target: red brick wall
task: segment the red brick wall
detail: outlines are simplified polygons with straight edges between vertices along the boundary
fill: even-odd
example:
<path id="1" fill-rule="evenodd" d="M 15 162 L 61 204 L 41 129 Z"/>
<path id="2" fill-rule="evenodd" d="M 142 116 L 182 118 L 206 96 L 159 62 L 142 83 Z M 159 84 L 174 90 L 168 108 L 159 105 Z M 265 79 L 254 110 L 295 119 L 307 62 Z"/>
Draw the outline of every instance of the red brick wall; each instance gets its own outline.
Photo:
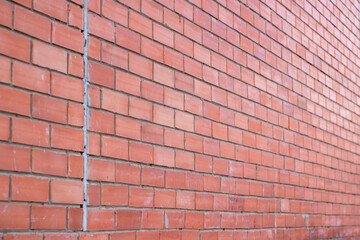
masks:
<path id="1" fill-rule="evenodd" d="M 198 240 L 360 238 L 360 82 L 359 1 L 333 0 L 110 0 L 69 0 L 0 0 L 0 240 L 69 240 L 167 239 Z"/>

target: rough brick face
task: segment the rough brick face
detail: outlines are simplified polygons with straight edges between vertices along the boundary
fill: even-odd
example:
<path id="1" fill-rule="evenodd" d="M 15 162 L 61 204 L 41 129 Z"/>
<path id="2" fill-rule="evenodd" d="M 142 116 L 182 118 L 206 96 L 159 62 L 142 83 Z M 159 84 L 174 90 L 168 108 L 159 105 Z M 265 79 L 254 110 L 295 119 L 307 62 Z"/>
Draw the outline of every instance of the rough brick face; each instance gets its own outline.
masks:
<path id="1" fill-rule="evenodd" d="M 271 239 L 360 239 L 360 38 L 360 1 L 202 0 L 0 0 L 0 240 L 54 240 L 59 239 L 82 240 L 152 239 L 205 240 Z"/>

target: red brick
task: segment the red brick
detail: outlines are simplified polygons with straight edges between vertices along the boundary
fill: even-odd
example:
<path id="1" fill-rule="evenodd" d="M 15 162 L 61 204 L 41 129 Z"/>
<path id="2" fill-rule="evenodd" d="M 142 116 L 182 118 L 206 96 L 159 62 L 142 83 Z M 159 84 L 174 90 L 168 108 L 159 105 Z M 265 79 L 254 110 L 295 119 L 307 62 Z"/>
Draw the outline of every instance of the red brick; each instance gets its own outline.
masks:
<path id="1" fill-rule="evenodd" d="M 140 140 L 141 130 L 140 131 L 141 127 L 140 122 L 132 119 L 119 116 L 116 116 L 115 125 L 116 123 L 116 135 L 124 137 L 133 139 Z"/>
<path id="2" fill-rule="evenodd" d="M 53 17 L 61 21 L 66 22 L 67 18 L 67 5 L 66 1 L 62 0 L 56 0 L 49 3 L 45 0 L 35 0 L 33 4 L 34 4 L 34 9 L 47 15 L 51 17 Z"/>
<path id="3" fill-rule="evenodd" d="M 115 179 L 115 163 L 111 161 L 99 160 L 94 159 L 90 159 L 89 162 L 89 179 L 92 180 L 106 181 L 113 182 Z"/>
<path id="4" fill-rule="evenodd" d="M 101 55 L 100 49 L 101 51 L 100 42 L 101 44 L 100 40 L 99 40 L 94 37 L 89 36 L 89 44 L 88 53 L 89 57 L 91 57 L 97 60 L 100 60 L 100 53 Z"/>
<path id="5" fill-rule="evenodd" d="M 116 89 L 133 95 L 140 96 L 140 80 L 139 78 L 124 72 L 116 71 L 116 77 L 115 81 L 116 85 Z"/>
<path id="6" fill-rule="evenodd" d="M 20 60 L 28 62 L 30 61 L 30 40 L 22 36 L 4 29 L 0 29 L 0 53 Z"/>
<path id="7" fill-rule="evenodd" d="M 183 33 L 183 29 L 184 19 L 180 16 L 174 12 L 171 11 L 165 8 L 164 11 L 164 24 L 168 26 L 172 29 L 178 32 Z"/>
<path id="8" fill-rule="evenodd" d="M 154 206 L 157 208 L 175 208 L 175 197 L 176 192 L 171 190 L 157 189 L 155 189 L 155 193 Z"/>
<path id="9" fill-rule="evenodd" d="M 108 233 L 81 233 L 79 236 L 79 240 L 108 240 Z"/>
<path id="10" fill-rule="evenodd" d="M 195 193 L 193 192 L 177 191 L 176 198 L 176 208 L 187 209 L 195 209 Z"/>
<path id="11" fill-rule="evenodd" d="M 38 65 L 52 69 L 65 73 L 67 72 L 67 54 L 65 50 L 42 43 L 37 41 L 33 41 L 33 48 L 32 53 L 33 63 L 37 64 Z"/>
<path id="12" fill-rule="evenodd" d="M 137 32 L 150 38 L 152 38 L 152 21 L 141 15 L 133 11 L 130 11 L 129 14 L 129 28 Z"/>
<path id="13" fill-rule="evenodd" d="M 139 166 L 123 163 L 117 162 L 115 168 L 115 181 L 118 182 L 122 183 L 135 184 L 139 185 L 140 183 L 140 170 L 141 170 Z"/>
<path id="14" fill-rule="evenodd" d="M 103 230 L 114 230 L 114 210 L 110 209 L 89 209 L 88 212 L 88 222 L 87 224 L 88 230 L 92 231 Z"/>
<path id="15" fill-rule="evenodd" d="M 30 149 L 8 145 L 0 144 L 0 169 L 4 170 L 29 172 L 30 170 Z"/>
<path id="16" fill-rule="evenodd" d="M 68 77 L 66 76 L 55 73 L 51 73 L 51 93 L 52 95 L 80 102 L 83 102 L 83 82 L 77 79 Z"/>
<path id="17" fill-rule="evenodd" d="M 152 82 L 146 81 L 142 81 L 141 89 L 142 95 L 143 98 L 160 103 L 163 103 L 164 94 L 163 93 L 163 87 L 159 85 Z"/>
<path id="18" fill-rule="evenodd" d="M 176 111 L 175 114 L 175 127 L 183 130 L 190 131 L 194 131 L 194 119 L 193 115 L 186 113 L 178 111 Z"/>
<path id="19" fill-rule="evenodd" d="M 83 115 L 84 117 L 83 110 L 83 105 L 70 102 L 68 104 L 68 116 L 67 114 L 69 124 L 75 126 L 79 126 L 79 127 L 83 126 Z"/>
<path id="20" fill-rule="evenodd" d="M 139 231 L 136 233 L 137 239 L 138 240 L 143 240 L 152 239 L 156 240 L 154 239 L 159 239 L 159 231 Z"/>
<path id="21" fill-rule="evenodd" d="M 128 53 L 127 51 L 115 46 L 116 45 L 109 44 L 103 41 L 102 46 L 102 61 L 109 64 L 110 65 L 124 69 L 128 70 Z"/>
<path id="22" fill-rule="evenodd" d="M 41 240 L 43 239 L 42 235 L 38 234 L 6 234 L 4 238 L 6 240 Z"/>
<path id="23" fill-rule="evenodd" d="M 140 53 L 140 35 L 128 29 L 118 25 L 116 27 L 116 44 L 120 46 L 136 52 L 139 53 Z"/>
<path id="24" fill-rule="evenodd" d="M 13 118 L 12 121 L 12 130 L 13 128 L 12 140 L 15 142 L 33 145 L 40 146 L 45 146 L 43 147 L 49 146 L 49 125 L 44 123 L 34 121 L 30 120 L 17 118 Z"/>
<path id="25" fill-rule="evenodd" d="M 13 176 L 11 177 L 12 185 L 12 198 L 13 200 L 22 201 L 45 202 L 47 202 L 49 197 L 49 183 L 48 179 L 37 178 L 33 177 L 17 176 Z"/>
<path id="26" fill-rule="evenodd" d="M 112 0 L 106 0 L 102 1 L 102 15 L 124 26 L 128 26 L 128 10 L 127 8 Z"/>
<path id="27" fill-rule="evenodd" d="M 79 129 L 53 125 L 51 128 L 51 143 L 53 147 L 58 148 L 65 149 L 82 152 L 84 148 L 84 142 L 83 131 Z"/>
<path id="28" fill-rule="evenodd" d="M 205 193 L 196 193 L 196 209 L 203 210 L 212 210 L 213 208 L 213 196 L 211 194 Z"/>
<path id="29" fill-rule="evenodd" d="M 66 26 L 62 24 L 56 23 L 54 22 L 52 25 L 52 42 L 57 45 L 73 50 L 77 52 L 82 53 L 83 51 L 83 37 L 81 32 L 72 28 Z"/>
<path id="30" fill-rule="evenodd" d="M 141 219 L 141 212 L 140 210 L 120 209 L 122 210 L 117 210 L 116 215 L 116 229 L 119 230 L 133 230 L 140 229 Z"/>
<path id="31" fill-rule="evenodd" d="M 116 138 L 104 136 L 102 136 L 101 139 L 102 144 L 101 151 L 103 156 L 112 157 L 112 158 L 127 159 L 128 157 L 128 142 L 124 140 Z"/>
<path id="32" fill-rule="evenodd" d="M 69 4 L 69 25 L 73 26 L 79 29 L 83 29 L 83 13 L 82 8 L 78 6 L 73 4 Z"/>
<path id="33" fill-rule="evenodd" d="M 131 53 L 129 53 L 129 71 L 136 74 L 148 79 L 152 79 L 152 65 L 153 65 L 151 61 L 145 58 L 135 54 Z M 140 69 L 139 66 L 142 66 Z"/>
<path id="34" fill-rule="evenodd" d="M 69 57 L 68 72 L 71 75 L 81 78 L 83 77 L 83 60 L 82 56 L 74 53 L 69 53 Z"/>
<path id="35" fill-rule="evenodd" d="M 181 151 L 176 151 L 175 154 L 175 166 L 178 168 L 193 170 L 194 168 L 194 154 L 192 153 Z"/>
<path id="36" fill-rule="evenodd" d="M 75 240 L 77 239 L 77 235 L 75 234 L 45 234 L 44 236 L 45 238 L 43 239 L 48 240 L 55 240 L 60 238 L 61 239 Z"/>
<path id="37" fill-rule="evenodd" d="M 0 86 L 0 108 L 2 111 L 14 113 L 22 115 L 29 116 L 30 114 L 30 95 L 29 93 L 14 89 L 3 86 Z"/>
<path id="38" fill-rule="evenodd" d="M 212 173 L 212 158 L 207 156 L 201 155 L 196 154 L 195 157 L 195 170 L 201 172 L 205 172 Z"/>
<path id="39" fill-rule="evenodd" d="M 114 115 L 109 113 L 95 110 L 91 110 L 91 113 L 89 121 L 89 129 L 93 131 L 99 132 L 101 133 L 114 134 L 115 129 L 114 128 L 114 124 L 115 118 L 114 120 Z"/>
<path id="40" fill-rule="evenodd" d="M 128 97 L 125 95 L 120 94 L 114 91 L 103 89 L 102 92 L 102 108 L 110 111 L 113 112 L 126 115 L 128 114 Z"/>
<path id="41" fill-rule="evenodd" d="M 171 127 L 175 126 L 174 125 L 174 110 L 169 108 L 163 107 L 158 105 L 154 105 L 153 112 L 153 114 L 154 122 L 159 124 L 164 125 Z"/>
<path id="42" fill-rule="evenodd" d="M 148 168 L 147 167 L 143 167 L 142 170 L 142 184 L 144 185 L 160 187 L 164 187 L 164 170 Z"/>
<path id="43" fill-rule="evenodd" d="M 11 66 L 10 59 L 8 59 L 4 57 L 0 57 L 0 82 L 9 83 L 10 83 L 11 73 Z"/>
<path id="44" fill-rule="evenodd" d="M 191 134 L 185 133 L 185 149 L 188 150 L 201 153 L 203 151 L 203 147 L 202 138 L 203 137 L 195 135 Z"/>
<path id="45" fill-rule="evenodd" d="M 32 152 L 32 171 L 36 173 L 40 173 L 44 174 L 60 176 L 66 176 L 67 170 L 67 158 L 66 154 L 47 151 L 45 150 L 33 149 Z"/>
<path id="46" fill-rule="evenodd" d="M 185 216 L 184 211 L 170 210 L 165 210 L 165 227 L 168 228 L 183 228 L 184 226 Z"/>
<path id="47" fill-rule="evenodd" d="M 175 11 L 182 15 L 183 16 L 191 20 L 192 22 L 193 18 L 193 6 L 184 0 L 179 0 L 175 2 Z"/>
<path id="48" fill-rule="evenodd" d="M 15 6 L 14 11 L 14 28 L 19 31 L 30 35 L 50 43 L 50 34 L 51 24 L 50 20 L 46 18 L 18 6 Z M 32 19 L 31 24 L 27 19 Z"/>
<path id="49" fill-rule="evenodd" d="M 169 48 L 165 47 L 164 50 L 164 64 L 165 64 L 178 70 L 182 71 L 183 69 L 183 55 Z"/>
<path id="50" fill-rule="evenodd" d="M 200 212 L 186 212 L 185 217 L 185 227 L 191 229 L 203 229 L 204 219 L 204 213 Z"/>
<path id="51" fill-rule="evenodd" d="M 169 148 L 158 147 L 154 147 L 154 164 L 164 166 L 173 167 L 174 165 L 174 150 L 173 150 Z"/>
<path id="52" fill-rule="evenodd" d="M 5 27 L 11 28 L 12 26 L 12 5 L 10 3 L 3 1 L 1 2 L 0 3 L 0 25 L 7 26 Z"/>
<path id="53" fill-rule="evenodd" d="M 138 188 L 131 187 L 129 193 L 129 206 L 136 207 L 153 207 L 153 191 L 152 189 Z"/>
<path id="54" fill-rule="evenodd" d="M 1 229 L 5 229 L 24 230 L 29 229 L 29 224 L 30 212 L 29 207 L 28 205 L 18 204 L 4 203 L 0 203 L 0 227 Z"/>
<path id="55" fill-rule="evenodd" d="M 144 100 L 131 97 L 130 96 L 129 111 L 129 115 L 133 117 L 142 119 L 150 121 L 152 121 L 152 105 L 150 102 L 144 101 Z"/>
<path id="56" fill-rule="evenodd" d="M 129 160 L 139 162 L 151 164 L 153 163 L 153 147 L 149 145 L 147 145 L 140 143 L 130 142 L 129 145 Z"/>
<path id="57" fill-rule="evenodd" d="M 81 182 L 70 181 L 64 180 L 52 179 L 51 182 L 51 201 L 57 203 L 62 203 L 79 204 L 83 203 L 83 183 Z"/>
<path id="58" fill-rule="evenodd" d="M 112 42 L 114 42 L 115 38 L 115 32 L 114 23 L 107 20 L 94 14 L 90 13 L 89 15 L 88 13 L 89 29 L 89 33 Z"/>
<path id="59" fill-rule="evenodd" d="M 190 22 L 186 20 L 184 22 L 184 32 L 185 36 L 193 40 L 198 43 L 201 43 L 202 37 L 202 32 L 201 28 Z"/>
<path id="60" fill-rule="evenodd" d="M 9 176 L 5 175 L 0 175 L 0 200 L 3 201 L 8 201 L 9 195 Z"/>
<path id="61" fill-rule="evenodd" d="M 33 95 L 32 100 L 32 113 L 33 117 L 45 120 L 52 121 L 50 122 L 66 123 L 67 119 L 66 120 L 67 116 L 66 114 L 67 110 L 67 105 L 65 101 L 62 101 L 54 98 L 50 98 L 40 95 Z"/>
<path id="62" fill-rule="evenodd" d="M 163 49 L 162 45 L 159 44 L 146 38 L 142 37 L 141 40 L 141 53 L 142 55 L 152 59 L 159 62 L 163 62 Z"/>
<path id="63" fill-rule="evenodd" d="M 163 7 L 155 2 L 151 0 L 144 0 L 142 1 L 141 2 L 141 7 L 142 13 L 159 22 L 163 22 Z"/>
<path id="64" fill-rule="evenodd" d="M 184 109 L 184 94 L 180 92 L 169 88 L 165 88 L 164 91 L 164 104 L 171 107 L 182 110 Z"/>
<path id="65" fill-rule="evenodd" d="M 110 240 L 135 240 L 136 234 L 135 232 L 120 232 L 116 233 L 110 233 Z"/>
<path id="66" fill-rule="evenodd" d="M 31 228 L 34 229 L 65 229 L 66 227 L 66 208 L 64 207 L 59 207 L 51 206 L 53 207 L 43 206 L 39 206 L 35 205 L 31 207 Z"/>
<path id="67" fill-rule="evenodd" d="M 68 176 L 72 178 L 82 178 L 83 176 L 83 160 L 82 156 L 72 155 L 69 156 L 68 165 Z"/>
<path id="68" fill-rule="evenodd" d="M 128 203 L 128 188 L 127 186 L 107 185 L 102 185 L 101 190 L 101 205 L 116 206 L 126 206 Z"/>
<path id="69" fill-rule="evenodd" d="M 142 224 L 141 224 L 143 229 L 162 229 L 164 224 L 163 221 L 164 217 L 163 215 L 163 211 L 159 210 L 143 210 L 142 213 Z"/>
<path id="70" fill-rule="evenodd" d="M 154 40 L 155 40 L 161 43 L 170 47 L 174 47 L 174 33 L 170 30 L 158 24 L 155 24 L 154 22 L 154 31 L 153 29 Z"/>
<path id="71" fill-rule="evenodd" d="M 140 0 L 121 0 L 118 2 L 120 2 L 131 8 L 135 9 L 136 11 L 140 11 Z"/>

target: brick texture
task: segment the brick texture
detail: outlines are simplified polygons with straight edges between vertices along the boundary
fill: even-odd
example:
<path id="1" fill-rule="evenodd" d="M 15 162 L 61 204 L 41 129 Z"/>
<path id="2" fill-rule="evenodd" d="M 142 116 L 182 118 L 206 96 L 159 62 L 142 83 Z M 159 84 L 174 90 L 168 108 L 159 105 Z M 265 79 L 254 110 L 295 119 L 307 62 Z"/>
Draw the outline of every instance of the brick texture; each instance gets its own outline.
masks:
<path id="1" fill-rule="evenodd" d="M 325 239 L 360 239 L 360 2 L 347 0 L 292 0 L 34 0 L 0 0 L 0 240 L 42 239 L 101 240 L 156 240 Z M 88 7 L 88 72 L 84 72 L 84 1 Z M 83 77 L 89 75 L 87 94 L 89 112 L 84 115 L 84 100 Z M 87 199 L 87 232 L 83 231 L 83 198 Z M 84 176 L 84 150 L 88 153 L 88 176 Z M 87 143 L 84 147 L 84 118 L 88 122 Z M 83 196 L 84 177 L 88 179 L 88 196 Z"/>

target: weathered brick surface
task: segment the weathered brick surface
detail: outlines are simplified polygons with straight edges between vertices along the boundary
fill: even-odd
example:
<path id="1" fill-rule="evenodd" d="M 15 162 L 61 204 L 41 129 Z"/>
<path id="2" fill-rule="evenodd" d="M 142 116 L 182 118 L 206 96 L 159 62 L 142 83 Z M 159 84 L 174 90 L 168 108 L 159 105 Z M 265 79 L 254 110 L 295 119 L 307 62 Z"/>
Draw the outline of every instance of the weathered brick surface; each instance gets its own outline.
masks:
<path id="1" fill-rule="evenodd" d="M 202 240 L 215 239 L 360 239 L 360 40 L 359 1 L 259 0 L 88 0 L 89 44 L 89 85 L 87 93 L 89 112 L 84 116 L 83 102 L 84 52 L 83 0 L 0 0 L 0 240 L 30 239 L 39 240 L 69 239 L 73 240 L 162 239 Z M 87 232 L 83 232 L 84 129 L 83 118 L 88 121 L 88 185 Z"/>

